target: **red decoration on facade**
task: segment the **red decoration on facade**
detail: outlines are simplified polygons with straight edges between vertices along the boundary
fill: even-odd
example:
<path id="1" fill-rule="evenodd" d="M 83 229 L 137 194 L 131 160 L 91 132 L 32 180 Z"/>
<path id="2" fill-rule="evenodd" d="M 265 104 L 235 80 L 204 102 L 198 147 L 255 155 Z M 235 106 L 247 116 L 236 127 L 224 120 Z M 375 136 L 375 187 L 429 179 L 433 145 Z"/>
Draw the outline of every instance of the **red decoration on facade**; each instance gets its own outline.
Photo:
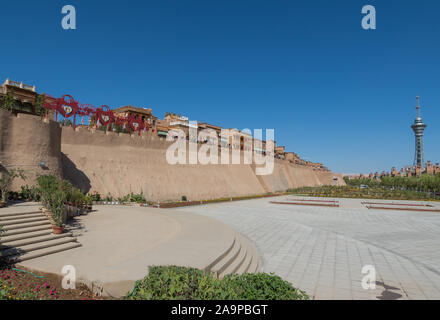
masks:
<path id="1" fill-rule="evenodd" d="M 61 99 L 57 99 L 57 109 L 60 114 L 63 115 L 64 118 L 68 118 L 77 114 L 78 108 L 78 102 L 74 100 L 72 96 L 68 95 L 64 95 Z"/>
<path id="2" fill-rule="evenodd" d="M 149 130 L 149 126 L 142 119 L 137 117 L 138 116 L 131 115 L 127 117 L 122 117 L 118 116 L 106 105 L 97 108 L 89 104 L 81 104 L 69 95 L 64 95 L 60 98 L 56 99 L 46 94 L 47 98 L 43 104 L 43 107 L 48 111 L 54 112 L 56 121 L 58 120 L 58 113 L 62 115 L 65 118 L 74 117 L 73 122 L 73 126 L 76 127 L 76 116 L 82 117 L 87 116 L 95 120 L 96 125 L 99 120 L 101 125 L 107 126 L 115 124 L 121 127 L 124 127 L 133 131 Z"/>

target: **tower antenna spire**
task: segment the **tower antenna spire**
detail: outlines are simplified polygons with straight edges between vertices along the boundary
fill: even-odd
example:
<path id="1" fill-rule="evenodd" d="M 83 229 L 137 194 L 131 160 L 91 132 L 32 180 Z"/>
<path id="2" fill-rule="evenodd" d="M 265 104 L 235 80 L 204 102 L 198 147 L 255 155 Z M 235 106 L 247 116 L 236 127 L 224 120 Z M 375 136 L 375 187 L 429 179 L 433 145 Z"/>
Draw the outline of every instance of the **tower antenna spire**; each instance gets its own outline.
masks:
<path id="1" fill-rule="evenodd" d="M 422 123 L 420 108 L 421 110 L 420 103 L 420 98 L 418 95 L 416 98 L 417 103 L 416 107 L 417 115 L 412 126 L 410 127 L 413 129 L 415 136 L 415 147 L 414 166 L 419 166 L 422 168 L 424 167 L 424 163 L 423 140 L 423 134 L 425 127 L 426 129 L 426 124 Z"/>
<path id="2" fill-rule="evenodd" d="M 416 96 L 416 100 L 417 104 L 416 103 L 417 118 L 421 118 L 420 107 L 421 109 L 420 102 L 420 96 Z"/>

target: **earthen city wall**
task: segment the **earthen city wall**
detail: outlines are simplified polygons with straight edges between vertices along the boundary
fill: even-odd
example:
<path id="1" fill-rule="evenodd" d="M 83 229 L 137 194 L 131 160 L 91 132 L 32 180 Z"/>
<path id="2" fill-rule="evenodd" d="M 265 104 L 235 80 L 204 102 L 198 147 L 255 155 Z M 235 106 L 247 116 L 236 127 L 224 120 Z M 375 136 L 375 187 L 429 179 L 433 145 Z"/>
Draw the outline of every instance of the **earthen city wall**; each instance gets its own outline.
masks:
<path id="1" fill-rule="evenodd" d="M 275 159 L 273 174 L 264 176 L 255 175 L 255 164 L 201 165 L 197 164 L 171 165 L 166 162 L 166 150 L 172 142 L 163 141 L 150 132 L 132 135 L 90 130 L 82 128 L 61 127 L 53 121 L 45 122 L 37 117 L 21 114 L 15 116 L 0 109 L 0 163 L 7 168 L 19 164 L 29 164 L 24 168 L 28 177 L 26 183 L 31 185 L 38 174 L 55 174 L 69 180 L 86 192 L 98 191 L 102 196 L 120 197 L 132 193 L 143 193 L 147 200 L 157 201 L 180 200 L 184 195 L 189 200 L 202 200 L 263 194 L 270 192 L 284 191 L 290 188 L 340 183 L 342 179 L 337 182 L 333 180 L 335 175 L 331 172 L 315 171 L 309 167 L 294 165 L 286 161 Z M 42 160 L 47 166 L 43 169 L 38 165 Z M 22 181 L 16 181 L 15 186 L 23 185 Z"/>

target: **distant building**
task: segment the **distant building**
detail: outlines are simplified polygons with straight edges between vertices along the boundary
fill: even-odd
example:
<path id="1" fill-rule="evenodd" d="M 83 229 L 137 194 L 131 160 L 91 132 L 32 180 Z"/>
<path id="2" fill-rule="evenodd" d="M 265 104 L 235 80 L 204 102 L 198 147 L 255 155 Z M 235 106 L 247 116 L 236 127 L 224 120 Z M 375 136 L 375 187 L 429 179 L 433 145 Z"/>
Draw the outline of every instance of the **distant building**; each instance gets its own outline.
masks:
<path id="1" fill-rule="evenodd" d="M 164 120 L 156 119 L 156 127 L 157 135 L 162 138 L 166 138 L 170 129 L 169 124 L 170 123 Z"/>
<path id="2" fill-rule="evenodd" d="M 117 116 L 124 117 L 128 117 L 132 115 L 136 116 L 146 122 L 149 126 L 149 127 L 154 129 L 156 125 L 156 121 L 157 117 L 155 117 L 152 113 L 152 109 L 150 108 L 144 108 L 136 107 L 129 105 L 128 105 L 121 107 L 113 110 L 113 111 Z"/>
<path id="3" fill-rule="evenodd" d="M 276 159 L 277 158 L 282 159 L 284 160 L 285 158 L 285 147 L 283 146 L 276 146 L 274 149 Z"/>
<path id="4" fill-rule="evenodd" d="M 15 100 L 15 111 L 34 114 L 36 113 L 36 106 L 37 100 L 39 95 L 36 90 L 36 86 L 26 84 L 8 79 L 7 78 L 0 87 L 0 104 L 2 104 L 5 98 L 8 93 L 12 93 Z M 52 102 L 56 100 L 49 96 L 44 96 L 44 102 Z M 53 112 L 49 112 L 48 115 L 53 116 Z"/>

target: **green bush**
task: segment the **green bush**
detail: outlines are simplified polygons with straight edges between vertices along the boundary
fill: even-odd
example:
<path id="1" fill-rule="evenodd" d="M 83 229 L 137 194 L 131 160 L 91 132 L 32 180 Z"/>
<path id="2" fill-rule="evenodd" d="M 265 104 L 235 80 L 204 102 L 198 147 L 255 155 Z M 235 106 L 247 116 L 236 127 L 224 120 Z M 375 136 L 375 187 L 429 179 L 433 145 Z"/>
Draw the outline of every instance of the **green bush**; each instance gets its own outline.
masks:
<path id="1" fill-rule="evenodd" d="M 118 200 L 120 203 L 130 202 L 131 196 L 131 194 L 128 194 L 122 197 L 119 197 Z"/>
<path id="2" fill-rule="evenodd" d="M 21 193 L 22 199 L 29 200 L 31 199 L 31 191 L 28 185 L 24 185 L 26 186 L 21 186 Z"/>
<path id="3" fill-rule="evenodd" d="M 132 202 L 141 203 L 145 203 L 146 201 L 146 200 L 142 192 L 139 194 L 131 194 L 130 201 Z"/>
<path id="4" fill-rule="evenodd" d="M 38 188 L 34 186 L 30 187 L 27 185 L 23 186 L 21 186 L 21 192 L 20 194 L 22 199 L 26 200 L 30 200 L 39 201 L 40 199 L 40 191 Z"/>
<path id="5" fill-rule="evenodd" d="M 185 202 L 187 201 L 187 197 L 186 196 L 182 196 L 181 200 Z"/>
<path id="6" fill-rule="evenodd" d="M 84 204 L 88 206 L 90 206 L 91 205 L 93 200 L 91 196 L 90 195 L 86 195 L 84 199 Z"/>
<path id="7" fill-rule="evenodd" d="M 101 195 L 97 192 L 92 193 L 94 194 L 89 194 L 91 197 L 93 202 L 94 201 L 101 201 Z"/>
<path id="8" fill-rule="evenodd" d="M 30 189 L 30 196 L 31 200 L 36 201 L 40 201 L 41 197 L 41 193 L 40 189 L 35 186 L 32 186 Z"/>
<path id="9" fill-rule="evenodd" d="M 273 274 L 260 273 L 256 274 L 230 275 L 220 280 L 198 269 L 174 266 L 154 266 L 149 268 L 149 272 L 148 276 L 137 282 L 133 292 L 126 297 L 127 299 L 142 300 L 173 300 L 177 299 L 182 300 L 307 300 L 309 298 L 305 292 L 295 288 L 288 282 Z"/>
<path id="10" fill-rule="evenodd" d="M 72 185 L 72 183 L 67 180 L 62 180 L 52 175 L 42 175 L 37 178 L 39 188 L 33 190 L 34 195 L 40 194 L 44 205 L 49 205 L 50 200 L 52 199 L 52 195 L 58 191 L 62 192 L 64 195 L 65 202 L 71 203 L 72 205 L 79 206 L 85 203 L 85 195 L 77 188 Z"/>
<path id="11" fill-rule="evenodd" d="M 43 205 L 48 206 L 51 198 L 50 198 L 53 193 L 59 190 L 60 187 L 58 178 L 52 175 L 42 175 L 37 178 L 37 181 L 41 194 L 41 199 L 43 203 Z"/>

